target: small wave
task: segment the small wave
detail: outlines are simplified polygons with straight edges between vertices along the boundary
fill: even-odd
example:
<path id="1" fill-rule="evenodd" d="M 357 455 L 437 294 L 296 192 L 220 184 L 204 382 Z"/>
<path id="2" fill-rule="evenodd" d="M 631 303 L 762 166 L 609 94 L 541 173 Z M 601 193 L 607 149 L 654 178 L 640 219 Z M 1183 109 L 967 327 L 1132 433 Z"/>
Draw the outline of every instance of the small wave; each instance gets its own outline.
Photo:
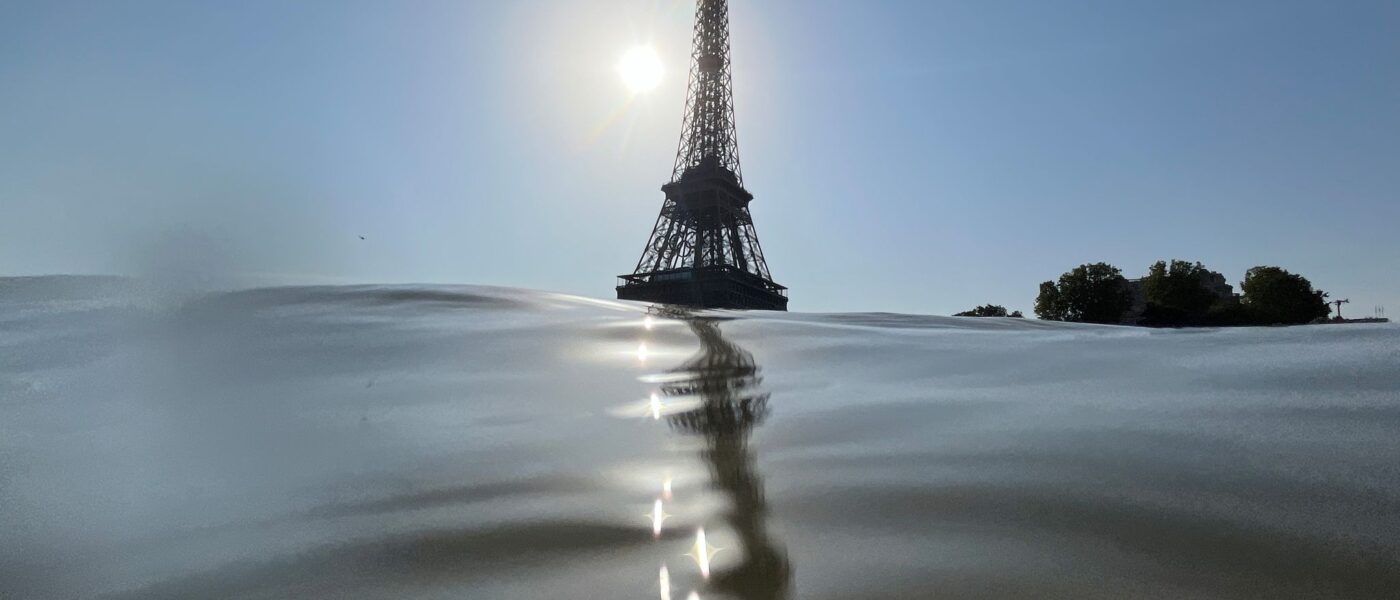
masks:
<path id="1" fill-rule="evenodd" d="M 450 307 L 495 308 L 503 309 L 528 307 L 538 303 L 534 293 L 524 290 L 478 286 L 377 286 L 306 286 L 259 288 L 223 293 L 204 298 L 203 304 L 237 304 L 265 307 L 284 305 L 327 304 L 367 305 L 388 307 L 392 306 L 429 304 Z"/>
<path id="2" fill-rule="evenodd" d="M 538 478 L 533 479 L 434 489 L 354 502 L 343 502 L 319 506 L 302 513 L 307 518 L 333 518 L 380 515 L 454 505 L 460 505 L 542 494 L 556 494 L 588 490 L 597 488 L 582 479 L 570 480 L 551 478 Z"/>
<path id="3" fill-rule="evenodd" d="M 1123 327 L 1104 325 L 1043 321 L 1023 318 L 961 317 L 875 312 L 857 313 L 766 313 L 752 317 L 767 320 L 786 321 L 865 328 L 894 329 L 933 329 L 979 331 L 1081 331 L 1114 332 L 1124 331 Z"/>
<path id="4" fill-rule="evenodd" d="M 106 596 L 110 600 L 144 600 L 224 597 L 301 598 L 380 597 L 374 591 L 386 592 L 433 583 L 471 582 L 508 569 L 551 569 L 550 557 L 606 553 L 651 542 L 631 527 L 602 523 L 569 521 L 553 523 L 545 522 L 450 530 L 431 530 L 401 535 L 367 538 L 317 548 L 264 561 L 240 563 L 191 576 L 155 583 L 142 589 Z"/>

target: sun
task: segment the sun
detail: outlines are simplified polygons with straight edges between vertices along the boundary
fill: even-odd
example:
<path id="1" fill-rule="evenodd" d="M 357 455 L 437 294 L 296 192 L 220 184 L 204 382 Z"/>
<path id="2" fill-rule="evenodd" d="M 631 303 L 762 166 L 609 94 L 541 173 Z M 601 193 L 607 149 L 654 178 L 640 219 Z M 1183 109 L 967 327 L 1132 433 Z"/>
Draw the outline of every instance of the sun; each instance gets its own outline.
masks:
<path id="1" fill-rule="evenodd" d="M 664 69 L 661 60 L 652 46 L 642 45 L 631 49 L 624 53 L 616 67 L 619 74 L 626 88 L 634 94 L 649 92 L 658 86 L 662 79 Z"/>

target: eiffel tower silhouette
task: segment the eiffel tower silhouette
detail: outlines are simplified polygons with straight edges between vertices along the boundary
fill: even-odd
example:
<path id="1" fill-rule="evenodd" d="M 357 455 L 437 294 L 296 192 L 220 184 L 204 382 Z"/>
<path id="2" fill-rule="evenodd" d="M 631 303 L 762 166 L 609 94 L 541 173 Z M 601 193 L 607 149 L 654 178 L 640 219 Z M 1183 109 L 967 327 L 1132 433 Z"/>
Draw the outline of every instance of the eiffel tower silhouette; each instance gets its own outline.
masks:
<path id="1" fill-rule="evenodd" d="M 773 281 L 756 234 L 748 206 L 754 196 L 744 188 L 736 140 L 730 59 L 728 7 L 726 0 L 698 0 L 687 100 L 678 150 L 670 183 L 661 186 L 666 198 L 649 240 L 632 274 L 620 275 L 617 298 L 707 308 L 787 310 L 787 289 Z"/>

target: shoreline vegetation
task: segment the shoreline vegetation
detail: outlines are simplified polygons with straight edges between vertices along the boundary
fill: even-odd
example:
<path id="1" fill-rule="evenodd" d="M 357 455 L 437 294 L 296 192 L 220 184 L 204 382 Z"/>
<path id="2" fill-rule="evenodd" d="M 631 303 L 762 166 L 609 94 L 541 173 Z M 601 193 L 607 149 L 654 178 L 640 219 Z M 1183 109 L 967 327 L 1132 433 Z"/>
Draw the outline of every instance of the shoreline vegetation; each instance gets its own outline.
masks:
<path id="1" fill-rule="evenodd" d="M 1316 289 L 1306 277 L 1275 266 L 1257 266 L 1248 270 L 1237 294 L 1222 274 L 1210 270 L 1199 262 L 1174 260 L 1154 262 L 1143 279 L 1127 280 L 1118 267 L 1104 263 L 1085 264 L 1065 273 L 1055 282 L 1042 282 L 1036 302 L 1036 313 L 1041 319 L 1155 327 L 1225 327 L 1305 324 L 1324 321 L 1330 313 L 1326 292 Z"/>
<path id="2" fill-rule="evenodd" d="M 1343 319 L 1340 315 L 1333 317 L 1328 293 L 1314 287 L 1306 277 L 1275 266 L 1256 266 L 1247 271 L 1237 294 L 1222 274 L 1211 270 L 1200 262 L 1173 260 L 1152 263 L 1146 276 L 1128 280 L 1117 266 L 1101 262 L 1081 265 L 1063 274 L 1055 281 L 1041 282 L 1034 308 L 1035 315 L 1041 320 L 1167 328 L 1198 327 L 1231 327 L 1390 322 L 1385 318 Z M 1021 312 L 1009 313 L 1003 306 L 990 304 L 953 315 L 979 317 L 1019 317 Z"/>

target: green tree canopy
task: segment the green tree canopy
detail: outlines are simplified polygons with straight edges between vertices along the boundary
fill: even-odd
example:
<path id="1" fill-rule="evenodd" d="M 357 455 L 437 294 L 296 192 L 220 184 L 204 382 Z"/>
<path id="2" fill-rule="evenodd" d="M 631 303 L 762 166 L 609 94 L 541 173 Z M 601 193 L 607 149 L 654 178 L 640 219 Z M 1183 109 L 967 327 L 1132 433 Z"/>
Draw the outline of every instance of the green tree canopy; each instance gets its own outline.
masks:
<path id="1" fill-rule="evenodd" d="M 988 303 L 988 305 L 979 306 L 971 310 L 964 310 L 952 316 L 1007 316 L 1007 309 L 999 303 Z"/>
<path id="2" fill-rule="evenodd" d="M 1310 281 L 1300 275 L 1293 274 L 1279 267 L 1267 266 L 1257 266 L 1248 270 L 1241 285 L 1244 305 L 1248 314 L 1253 321 L 1260 324 L 1301 324 L 1325 317 L 1331 312 L 1326 302 L 1326 293 L 1314 289 Z"/>
<path id="3" fill-rule="evenodd" d="M 1022 319 L 1026 316 L 1021 314 L 1021 310 L 1014 310 L 1010 313 L 1007 313 L 1007 309 L 999 303 L 988 303 L 988 305 L 982 305 L 970 310 L 964 310 L 952 316 L 1008 316 L 1014 319 Z"/>
<path id="4" fill-rule="evenodd" d="M 1194 263 L 1173 259 L 1170 263 L 1159 261 L 1152 265 L 1142 282 L 1143 294 L 1146 304 L 1142 322 L 1152 325 L 1199 325 L 1206 323 L 1208 311 L 1222 299 L 1210 286 L 1225 281 L 1223 275 L 1210 271 L 1200 262 Z"/>
<path id="5" fill-rule="evenodd" d="M 1041 319 L 1096 323 L 1119 323 L 1132 304 L 1132 295 L 1127 282 L 1117 267 L 1104 263 L 1084 264 L 1060 276 L 1058 282 L 1045 282 L 1041 284 L 1035 310 Z"/>
<path id="6" fill-rule="evenodd" d="M 1040 319 L 1060 321 L 1066 320 L 1066 312 L 1056 284 L 1052 281 L 1044 281 L 1040 286 L 1033 311 Z"/>

